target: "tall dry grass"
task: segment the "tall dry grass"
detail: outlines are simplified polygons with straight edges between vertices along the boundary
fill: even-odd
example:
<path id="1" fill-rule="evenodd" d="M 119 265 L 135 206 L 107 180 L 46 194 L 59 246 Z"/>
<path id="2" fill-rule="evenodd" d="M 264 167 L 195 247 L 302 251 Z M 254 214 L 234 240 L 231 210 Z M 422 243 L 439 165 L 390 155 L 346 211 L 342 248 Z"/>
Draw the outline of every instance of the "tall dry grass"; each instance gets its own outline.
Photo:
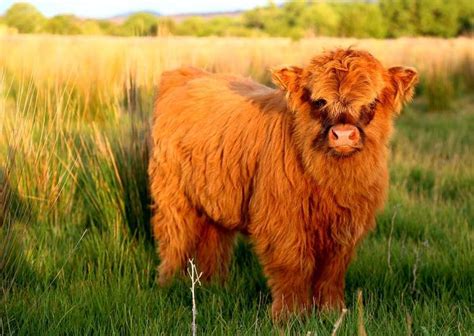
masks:
<path id="1" fill-rule="evenodd" d="M 126 98 L 127 89 L 135 88 L 134 94 L 152 95 L 162 72 L 183 65 L 192 65 L 218 72 L 230 72 L 249 75 L 263 82 L 269 83 L 268 68 L 281 64 L 305 64 L 313 54 L 336 47 L 354 47 L 368 50 L 388 65 L 401 64 L 416 67 L 422 75 L 422 83 L 432 108 L 442 108 L 450 105 L 439 101 L 443 95 L 449 100 L 454 93 L 454 77 L 461 75 L 468 82 L 473 76 L 474 42 L 471 38 L 445 39 L 423 38 L 409 38 L 394 40 L 366 40 L 327 38 L 307 39 L 296 42 L 289 39 L 197 38 L 164 37 L 154 38 L 72 37 L 45 36 L 2 36 L 0 40 L 0 65 L 9 81 L 20 82 L 13 89 L 27 82 L 32 85 L 37 95 L 42 96 L 68 88 L 70 96 L 65 98 L 69 104 L 77 105 L 74 110 L 79 115 L 94 119 L 107 118 L 120 112 L 119 104 Z M 472 78 L 469 85 L 472 89 Z"/>

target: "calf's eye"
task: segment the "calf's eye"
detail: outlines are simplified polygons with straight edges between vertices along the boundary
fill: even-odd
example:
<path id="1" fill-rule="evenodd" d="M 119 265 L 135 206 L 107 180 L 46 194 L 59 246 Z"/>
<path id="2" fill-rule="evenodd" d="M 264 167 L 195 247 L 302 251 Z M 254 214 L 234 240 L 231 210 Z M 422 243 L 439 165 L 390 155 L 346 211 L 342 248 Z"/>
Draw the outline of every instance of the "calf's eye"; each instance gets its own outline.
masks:
<path id="1" fill-rule="evenodd" d="M 378 101 L 379 103 L 378 99 L 376 99 L 371 103 L 369 105 L 369 109 L 371 110 L 373 110 L 377 107 Z"/>
<path id="2" fill-rule="evenodd" d="M 376 98 L 373 102 L 366 106 L 362 108 L 361 113 L 360 120 L 361 124 L 365 126 L 369 124 L 372 120 L 374 118 L 377 105 L 380 102 Z"/>
<path id="3" fill-rule="evenodd" d="M 312 106 L 315 108 L 320 109 L 324 107 L 327 103 L 328 102 L 324 99 L 318 99 L 316 100 L 311 102 Z"/>

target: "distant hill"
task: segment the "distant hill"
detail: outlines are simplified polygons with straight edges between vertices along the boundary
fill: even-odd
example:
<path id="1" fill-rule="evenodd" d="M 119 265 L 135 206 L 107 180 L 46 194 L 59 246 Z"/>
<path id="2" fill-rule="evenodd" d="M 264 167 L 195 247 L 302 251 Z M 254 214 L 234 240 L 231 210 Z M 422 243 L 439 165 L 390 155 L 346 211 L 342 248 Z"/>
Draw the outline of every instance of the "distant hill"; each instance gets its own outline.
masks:
<path id="1" fill-rule="evenodd" d="M 143 10 L 139 11 L 131 11 L 116 15 L 111 18 L 112 19 L 126 18 L 134 14 L 141 13 L 145 13 L 157 16 L 161 16 L 161 13 L 157 11 L 149 10 Z"/>
<path id="2" fill-rule="evenodd" d="M 139 11 L 128 12 L 111 17 L 109 20 L 117 23 L 121 23 L 127 19 L 131 15 L 139 13 L 146 13 L 160 17 L 165 17 L 173 19 L 176 22 L 180 22 L 188 18 L 193 17 L 200 17 L 204 19 L 211 19 L 217 17 L 236 17 L 241 15 L 246 11 L 242 10 L 229 11 L 221 12 L 200 12 L 181 14 L 167 15 L 163 15 L 157 11 L 147 10 Z"/>
<path id="3" fill-rule="evenodd" d="M 134 14 L 141 13 L 145 13 L 153 15 L 158 17 L 163 15 L 159 12 L 151 10 L 142 10 L 140 11 L 133 11 L 127 12 L 120 14 L 114 16 L 108 19 L 109 20 L 117 23 L 121 23 L 127 19 L 129 17 Z"/>
<path id="4" fill-rule="evenodd" d="M 242 15 L 245 11 L 243 10 L 234 10 L 236 11 L 216 12 L 210 12 L 198 13 L 200 12 L 193 13 L 179 14 L 166 16 L 172 19 L 176 22 L 179 22 L 191 17 L 196 17 L 196 16 L 200 17 L 204 19 L 211 19 L 217 17 L 237 17 Z"/>

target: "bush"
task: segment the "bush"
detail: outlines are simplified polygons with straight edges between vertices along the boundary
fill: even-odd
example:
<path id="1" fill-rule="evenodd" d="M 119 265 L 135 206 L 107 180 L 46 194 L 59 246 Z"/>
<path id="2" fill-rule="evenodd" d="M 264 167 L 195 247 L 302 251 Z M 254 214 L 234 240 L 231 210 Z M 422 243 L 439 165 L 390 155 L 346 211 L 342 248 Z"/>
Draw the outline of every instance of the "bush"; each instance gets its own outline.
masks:
<path id="1" fill-rule="evenodd" d="M 9 35 L 18 33 L 18 30 L 15 28 L 10 27 L 4 24 L 0 23 L 0 36 L 3 35 Z"/>

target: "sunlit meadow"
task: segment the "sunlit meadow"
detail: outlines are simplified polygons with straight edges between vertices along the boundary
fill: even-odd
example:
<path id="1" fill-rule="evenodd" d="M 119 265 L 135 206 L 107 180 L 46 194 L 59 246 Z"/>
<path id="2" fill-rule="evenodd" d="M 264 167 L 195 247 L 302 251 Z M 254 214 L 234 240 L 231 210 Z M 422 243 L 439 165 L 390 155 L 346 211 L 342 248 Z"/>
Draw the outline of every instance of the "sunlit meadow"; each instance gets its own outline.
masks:
<path id="1" fill-rule="evenodd" d="M 416 98 L 397 121 L 397 131 L 391 144 L 391 190 L 385 210 L 378 216 L 377 227 L 362 244 L 348 274 L 346 294 L 348 311 L 337 331 L 338 335 L 467 335 L 473 334 L 474 261 L 473 244 L 474 202 L 474 40 L 468 38 L 448 39 L 411 38 L 394 40 L 312 39 L 178 38 L 61 37 L 45 36 L 0 36 L 0 282 L 0 334 L 187 334 L 191 332 L 191 303 L 190 280 L 182 279 L 169 288 L 159 288 L 155 282 L 157 259 L 148 224 L 150 214 L 146 170 L 149 151 L 148 134 L 152 109 L 161 73 L 181 65 L 193 65 L 215 72 L 231 72 L 245 75 L 270 85 L 268 69 L 279 64 L 304 64 L 315 53 L 335 47 L 366 48 L 388 66 L 401 64 L 416 67 L 422 75 Z M 196 289 L 198 334 L 248 335 L 277 333 L 292 334 L 330 335 L 339 316 L 313 314 L 310 318 L 293 319 L 283 325 L 272 325 L 268 312 L 270 297 L 264 278 L 249 243 L 242 237 L 237 245 L 229 281 L 225 286 L 205 285 Z M 359 288 L 363 301 L 356 301 Z"/>

